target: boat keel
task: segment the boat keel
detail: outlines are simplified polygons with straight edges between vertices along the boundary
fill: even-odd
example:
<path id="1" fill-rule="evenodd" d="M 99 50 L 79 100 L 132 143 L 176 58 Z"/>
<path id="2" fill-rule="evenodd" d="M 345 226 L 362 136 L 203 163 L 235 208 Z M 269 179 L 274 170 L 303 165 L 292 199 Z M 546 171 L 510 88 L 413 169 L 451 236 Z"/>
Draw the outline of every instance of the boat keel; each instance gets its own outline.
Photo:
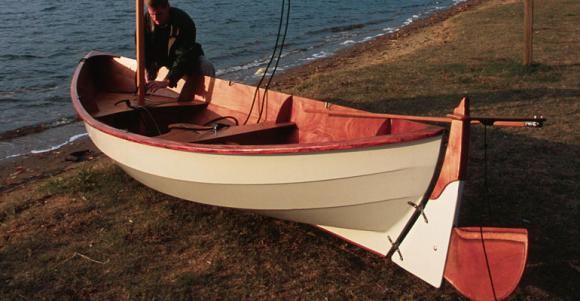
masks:
<path id="1" fill-rule="evenodd" d="M 445 272 L 445 279 L 461 293 L 472 300 L 499 300 L 507 298 L 517 286 L 523 274 L 527 258 L 528 242 L 528 234 L 526 229 L 477 227 L 453 228 Z"/>

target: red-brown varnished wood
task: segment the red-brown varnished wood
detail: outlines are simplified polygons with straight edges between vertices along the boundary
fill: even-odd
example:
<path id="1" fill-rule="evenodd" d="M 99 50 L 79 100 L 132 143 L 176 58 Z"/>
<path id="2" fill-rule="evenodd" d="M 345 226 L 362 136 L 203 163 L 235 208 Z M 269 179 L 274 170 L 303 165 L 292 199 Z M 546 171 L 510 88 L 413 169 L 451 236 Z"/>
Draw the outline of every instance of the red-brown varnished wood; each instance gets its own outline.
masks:
<path id="1" fill-rule="evenodd" d="M 399 134 L 411 132 L 420 131 L 424 129 L 426 124 L 411 121 L 396 119 L 389 119 L 389 120 L 391 124 L 391 129 L 390 134 Z"/>
<path id="2" fill-rule="evenodd" d="M 265 122 L 257 124 L 227 127 L 216 131 L 212 130 L 203 130 L 198 126 L 170 125 L 171 131 L 158 137 L 159 138 L 192 143 L 214 143 L 237 144 L 245 145 L 250 144 L 255 144 L 256 141 L 263 143 L 267 142 L 273 144 L 288 143 L 288 138 L 291 132 L 296 129 L 296 124 L 292 122 L 280 123 Z"/>
<path id="3" fill-rule="evenodd" d="M 220 115 L 229 115 L 234 116 L 242 121 L 246 119 L 254 98 L 255 88 L 250 86 L 223 80 L 216 80 L 206 76 L 205 83 L 207 89 L 203 95 L 196 95 L 196 100 L 206 101 L 208 97 L 211 98 L 209 109 Z M 248 121 L 249 124 L 256 123 L 260 117 L 260 121 L 275 121 L 282 106 L 291 95 L 268 90 L 267 94 L 264 89 L 259 89 L 256 97 L 254 106 Z M 263 106 L 263 111 L 261 117 L 259 111 Z M 266 96 L 264 99 L 264 92 Z"/>
<path id="4" fill-rule="evenodd" d="M 417 129 L 409 133 L 399 129 L 416 126 L 401 120 L 400 124 L 387 124 L 388 120 L 371 118 L 360 118 L 329 116 L 325 114 L 307 113 L 307 109 L 324 110 L 328 109 L 326 103 L 273 91 L 269 91 L 260 122 L 294 122 L 298 129 L 293 131 L 288 144 L 270 145 L 265 141 L 255 141 L 256 145 L 203 144 L 161 139 L 162 136 L 149 137 L 139 132 L 125 131 L 127 127 L 117 128 L 113 124 L 124 124 L 116 120 L 106 123 L 96 119 L 100 101 L 106 101 L 98 95 L 102 93 L 130 92 L 131 88 L 135 88 L 133 80 L 134 71 L 130 60 L 123 58 L 118 59 L 111 55 L 92 51 L 78 66 L 74 73 L 71 85 L 71 97 L 76 110 L 86 124 L 104 133 L 126 140 L 146 145 L 184 151 L 223 154 L 262 154 L 301 153 L 335 151 L 373 147 L 389 144 L 402 143 L 441 136 L 442 128 L 416 123 Z M 159 124 L 162 131 L 169 131 L 168 124 L 185 122 L 203 125 L 217 117 L 232 116 L 241 121 L 245 120 L 250 109 L 255 88 L 214 78 L 204 77 L 203 92 L 194 97 L 199 102 L 207 102 L 207 107 L 201 110 L 165 111 L 158 107 L 151 107 L 150 111 Z M 248 124 L 252 124 L 258 121 L 264 89 L 259 94 Z M 341 112 L 362 112 L 357 110 L 332 104 L 331 110 Z M 154 124 L 148 114 L 141 114 L 142 122 Z M 124 78 L 117 81 L 107 80 L 116 74 L 123 74 Z M 223 122 L 234 124 L 230 118 Z M 179 115 L 172 123 L 173 115 Z M 148 130 L 147 135 L 156 133 Z M 125 123 L 134 121 L 127 119 Z"/>
<path id="5" fill-rule="evenodd" d="M 385 120 L 378 129 L 376 133 L 374 134 L 377 136 L 383 135 L 387 135 L 392 134 L 392 125 L 391 120 Z"/>
<path id="6" fill-rule="evenodd" d="M 314 113 L 324 113 L 328 114 L 332 116 L 347 117 L 372 118 L 381 119 L 399 119 L 417 121 L 435 122 L 448 123 L 452 121 L 449 118 L 443 117 L 417 116 L 406 115 L 390 114 L 379 113 L 359 112 L 350 112 L 320 111 L 313 110 L 307 112 Z"/>
<path id="7" fill-rule="evenodd" d="M 293 96 L 289 95 L 291 96 L 286 97 L 286 98 L 281 105 L 275 120 L 277 122 L 275 123 L 288 122 L 290 121 L 292 116 Z"/>
<path id="8" fill-rule="evenodd" d="M 433 200 L 438 199 L 447 185 L 453 182 L 464 179 L 466 167 L 468 151 L 470 122 L 469 121 L 469 101 L 467 97 L 464 97 L 454 111 L 449 136 L 448 143 L 443 163 L 440 174 L 430 198 Z"/>
<path id="9" fill-rule="evenodd" d="M 329 115 L 327 111 L 340 112 L 363 112 L 352 108 L 329 104 L 297 96 L 294 97 L 292 120 L 297 123 L 300 129 L 299 143 L 306 143 L 340 141 L 364 137 L 371 137 L 376 135 L 379 130 L 384 127 L 384 120 L 370 118 L 366 119 L 334 116 Z M 423 129 L 430 126 L 423 124 Z"/>
<path id="10" fill-rule="evenodd" d="M 502 300 L 508 297 L 517 286 L 523 274 L 527 258 L 528 244 L 527 229 L 465 227 L 467 228 L 453 228 L 444 276 L 457 290 L 470 299 L 475 300 Z"/>

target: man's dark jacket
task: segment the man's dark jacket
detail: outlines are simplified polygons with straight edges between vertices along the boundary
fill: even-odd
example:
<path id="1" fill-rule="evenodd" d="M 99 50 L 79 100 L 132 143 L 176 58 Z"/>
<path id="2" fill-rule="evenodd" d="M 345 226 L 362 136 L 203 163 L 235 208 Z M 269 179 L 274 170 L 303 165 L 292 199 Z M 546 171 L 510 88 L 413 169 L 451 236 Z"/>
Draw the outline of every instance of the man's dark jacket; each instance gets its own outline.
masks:
<path id="1" fill-rule="evenodd" d="M 190 75 L 199 69 L 198 63 L 198 59 L 203 53 L 201 46 L 196 41 L 196 28 L 192 19 L 183 11 L 177 8 L 170 7 L 170 16 L 168 24 L 161 26 L 156 26 L 152 22 L 147 13 L 145 16 L 145 67 L 147 71 L 149 80 L 154 80 L 160 67 L 165 66 L 170 70 L 167 76 L 170 87 L 174 87 L 179 79 L 186 74 Z"/>

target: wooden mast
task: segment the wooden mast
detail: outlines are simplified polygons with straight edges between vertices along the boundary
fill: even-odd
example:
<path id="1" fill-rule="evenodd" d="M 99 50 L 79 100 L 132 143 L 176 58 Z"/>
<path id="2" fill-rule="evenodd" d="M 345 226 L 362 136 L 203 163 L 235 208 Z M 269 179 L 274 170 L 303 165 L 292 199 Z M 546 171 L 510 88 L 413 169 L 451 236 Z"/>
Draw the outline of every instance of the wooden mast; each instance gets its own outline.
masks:
<path id="1" fill-rule="evenodd" d="M 136 0 L 136 41 L 137 39 L 136 47 L 137 69 L 136 73 L 137 77 L 137 99 L 139 105 L 144 105 L 145 101 L 145 83 L 144 60 L 145 56 L 144 35 L 144 0 Z"/>

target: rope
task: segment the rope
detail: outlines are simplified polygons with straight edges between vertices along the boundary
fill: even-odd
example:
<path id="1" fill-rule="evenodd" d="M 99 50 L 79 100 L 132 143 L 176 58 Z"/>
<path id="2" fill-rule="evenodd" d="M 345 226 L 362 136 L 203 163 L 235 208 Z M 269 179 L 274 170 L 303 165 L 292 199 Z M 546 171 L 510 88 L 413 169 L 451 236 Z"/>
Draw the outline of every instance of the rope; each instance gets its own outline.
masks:
<path id="1" fill-rule="evenodd" d="M 131 104 L 130 100 L 126 99 L 124 99 L 115 103 L 115 106 L 121 103 L 125 103 L 127 107 L 137 111 L 137 110 L 141 110 L 145 111 L 155 127 L 159 135 L 163 134 L 162 133 L 153 115 L 147 107 L 146 105 L 142 106 L 135 106 Z"/>
<path id="2" fill-rule="evenodd" d="M 490 201 L 488 195 L 489 188 L 488 187 L 488 161 L 487 150 L 488 146 L 487 141 L 487 131 L 488 125 L 484 125 L 484 186 L 484 198 L 486 199 L 488 212 L 488 218 L 491 218 L 491 206 Z M 498 300 L 494 283 L 489 262 L 489 260 L 485 244 L 482 222 L 483 221 L 482 214 L 480 214 L 480 228 L 481 242 L 483 249 L 488 275 L 490 282 L 493 294 L 494 300 L 496 301 Z"/>
<path id="3" fill-rule="evenodd" d="M 288 0 L 287 5 L 286 20 L 284 33 L 282 39 L 282 40 L 276 61 L 276 63 L 264 91 L 262 102 L 257 122 L 259 123 L 262 117 L 265 105 L 267 92 L 268 92 L 269 88 L 277 70 L 283 51 L 288 30 L 289 27 L 291 2 Z"/>
<path id="4" fill-rule="evenodd" d="M 262 84 L 275 57 L 278 49 L 278 46 L 282 30 L 283 20 L 284 22 L 285 6 L 285 0 L 283 0 L 281 7 L 280 20 L 278 28 L 277 36 L 272 54 L 264 72 L 261 78 L 256 87 L 253 97 L 251 106 L 243 125 L 246 125 L 250 118 L 257 98 L 257 95 Z"/>
<path id="5" fill-rule="evenodd" d="M 204 123 L 204 126 L 206 126 L 215 122 L 222 120 L 228 119 L 233 120 L 236 126 L 240 125 L 239 124 L 239 121 L 233 116 L 222 116 L 215 118 Z"/>

